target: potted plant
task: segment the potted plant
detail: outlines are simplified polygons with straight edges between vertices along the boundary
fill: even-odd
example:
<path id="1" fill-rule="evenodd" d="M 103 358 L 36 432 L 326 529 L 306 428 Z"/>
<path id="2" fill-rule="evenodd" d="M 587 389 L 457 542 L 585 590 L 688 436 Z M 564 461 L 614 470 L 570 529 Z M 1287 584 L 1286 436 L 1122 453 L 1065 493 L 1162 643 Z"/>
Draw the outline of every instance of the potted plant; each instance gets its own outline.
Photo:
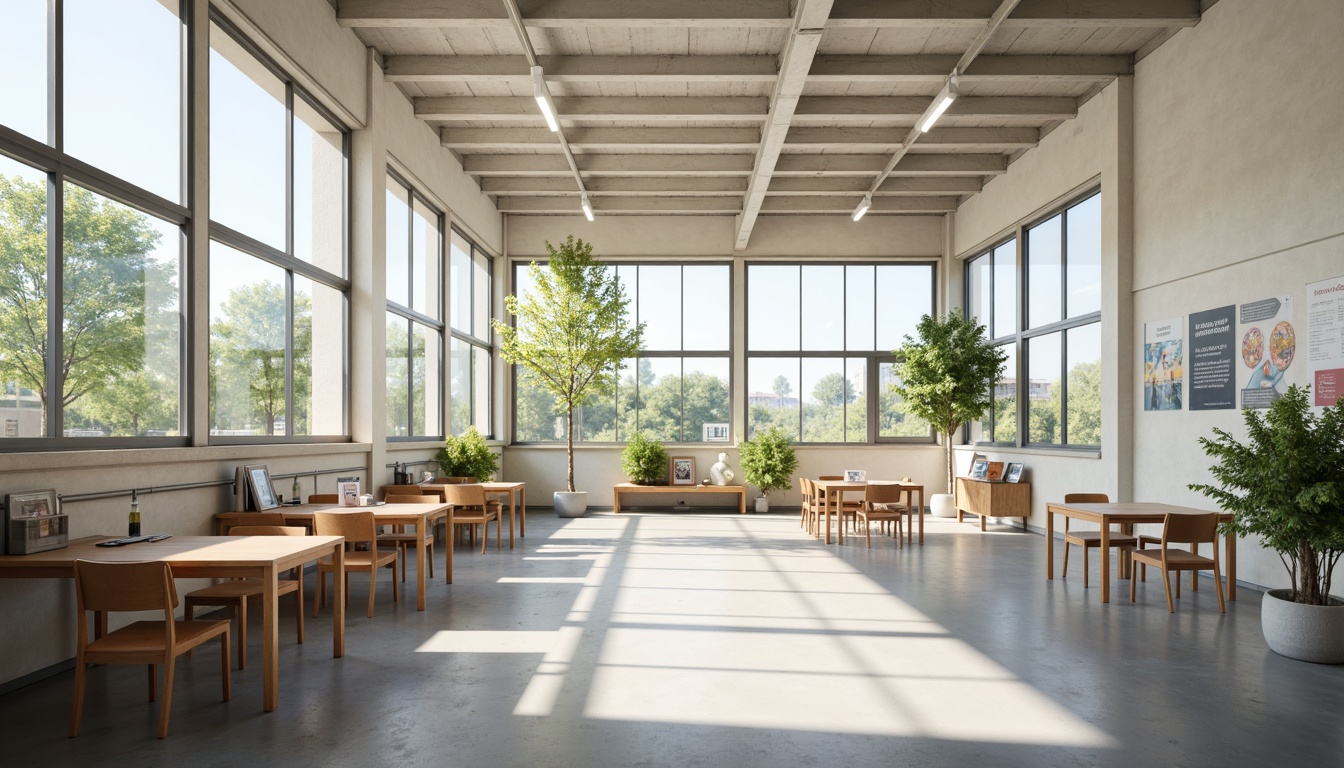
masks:
<path id="1" fill-rule="evenodd" d="M 499 469 L 497 455 L 490 449 L 475 427 L 471 426 L 462 436 L 448 436 L 443 447 L 437 453 L 436 458 L 442 475 L 473 478 L 479 481 L 489 481 Z"/>
<path id="2" fill-rule="evenodd" d="M 501 338 L 500 355 L 506 362 L 520 366 L 520 374 L 555 397 L 555 407 L 565 413 L 567 460 L 566 492 L 556 491 L 552 499 L 558 515 L 575 518 L 586 513 L 587 493 L 574 490 L 574 410 L 592 398 L 612 393 L 623 361 L 638 354 L 644 324 L 632 325 L 627 319 L 628 302 L 615 271 L 606 267 L 592 257 L 592 246 L 571 235 L 557 248 L 545 242 L 549 260 L 545 267 L 533 262 L 528 269 L 533 288 L 526 296 L 508 295 L 505 308 L 515 319 L 513 326 L 495 319 L 492 325 Z"/>
<path id="3" fill-rule="evenodd" d="M 941 437 L 945 450 L 946 493 L 930 495 L 930 512 L 939 516 L 956 516 L 953 496 L 953 454 L 952 437 L 961 425 L 981 418 L 993 403 L 992 387 L 1002 374 L 1007 356 L 1003 350 L 986 344 L 984 326 L 954 310 L 941 317 L 923 315 L 917 327 L 918 341 L 906 335 L 904 344 L 893 352 L 896 359 L 898 380 L 890 389 L 900 398 L 903 411 L 927 421 Z"/>
<path id="4" fill-rule="evenodd" d="M 1319 417 L 1312 414 L 1308 387 L 1292 386 L 1263 414 L 1247 408 L 1243 412 L 1248 437 L 1243 443 L 1222 429 L 1214 429 L 1215 439 L 1199 438 L 1204 451 L 1218 462 L 1210 470 L 1218 485 L 1193 484 L 1188 487 L 1206 495 L 1235 517 L 1221 528 L 1224 535 L 1257 535 L 1266 547 L 1276 550 L 1288 571 L 1291 587 L 1267 591 L 1262 601 L 1262 631 L 1270 648 L 1283 656 L 1320 663 L 1344 663 L 1344 602 L 1330 596 L 1332 571 L 1344 550 L 1344 400 L 1325 408 Z"/>
<path id="5" fill-rule="evenodd" d="M 621 468 L 631 482 L 642 485 L 655 485 L 666 478 L 669 459 L 668 453 L 661 442 L 650 438 L 641 433 L 635 433 L 621 453 Z"/>
<path id="6" fill-rule="evenodd" d="M 791 490 L 791 477 L 797 468 L 798 462 L 795 452 L 785 432 L 776 426 L 767 430 L 758 433 L 755 438 L 741 443 L 739 447 L 739 458 L 746 482 L 759 487 L 761 494 L 756 500 L 755 507 L 757 512 L 768 512 L 768 493 L 772 490 Z"/>

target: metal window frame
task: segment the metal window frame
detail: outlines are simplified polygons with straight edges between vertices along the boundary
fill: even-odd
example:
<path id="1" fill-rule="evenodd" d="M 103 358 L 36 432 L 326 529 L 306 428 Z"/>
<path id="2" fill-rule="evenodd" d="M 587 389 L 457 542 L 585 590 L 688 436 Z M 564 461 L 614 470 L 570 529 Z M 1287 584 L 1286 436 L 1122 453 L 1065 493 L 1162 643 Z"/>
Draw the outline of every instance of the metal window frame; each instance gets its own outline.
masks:
<path id="1" fill-rule="evenodd" d="M 429 424 L 424 435 L 413 430 L 416 393 L 414 386 L 414 331 L 417 324 L 435 333 L 438 348 L 440 364 L 436 373 L 439 379 L 439 391 L 444 393 L 444 370 L 447 360 L 446 319 L 436 319 L 412 308 L 416 277 L 412 268 L 415 256 L 414 228 L 415 216 L 415 202 L 419 201 L 434 215 L 437 234 L 436 249 L 440 279 L 437 286 L 436 306 L 440 318 L 445 318 L 446 306 L 443 276 L 445 272 L 445 239 L 444 228 L 446 216 L 408 181 L 392 168 L 387 168 L 387 177 L 406 190 L 408 202 L 406 219 L 407 245 L 406 259 L 407 271 L 406 290 L 403 295 L 405 303 L 396 301 L 389 297 L 386 301 L 386 311 L 407 321 L 407 346 L 405 352 L 408 395 L 406 417 L 407 435 L 385 436 L 388 442 L 422 442 L 430 439 L 442 442 L 447 431 L 446 412 L 440 407 L 436 434 L 429 434 Z"/>
<path id="2" fill-rule="evenodd" d="M 476 376 L 475 349 L 484 349 L 489 358 L 487 390 L 492 386 L 495 351 L 489 339 L 489 328 L 481 329 L 487 332 L 483 337 L 475 327 L 477 300 L 474 273 L 478 256 L 483 259 L 490 286 L 484 298 L 486 317 L 493 318 L 493 257 L 472 238 L 456 225 L 449 225 L 449 232 L 462 238 L 467 243 L 468 271 L 468 330 L 457 329 L 445 316 L 448 337 L 468 345 L 468 362 L 465 382 L 467 390 L 465 397 L 467 403 L 469 428 L 483 421 L 476 409 Z M 488 411 L 484 416 L 484 421 L 489 427 L 482 436 L 488 439 L 494 438 L 494 396 L 487 397 Z M 452 361 L 450 357 L 446 357 L 450 380 Z M 449 413 L 448 424 L 444 426 L 445 432 L 450 431 L 451 417 Z M 449 391 L 449 403 L 451 411 L 453 399 Z M 447 263 L 442 274 L 448 275 Z"/>

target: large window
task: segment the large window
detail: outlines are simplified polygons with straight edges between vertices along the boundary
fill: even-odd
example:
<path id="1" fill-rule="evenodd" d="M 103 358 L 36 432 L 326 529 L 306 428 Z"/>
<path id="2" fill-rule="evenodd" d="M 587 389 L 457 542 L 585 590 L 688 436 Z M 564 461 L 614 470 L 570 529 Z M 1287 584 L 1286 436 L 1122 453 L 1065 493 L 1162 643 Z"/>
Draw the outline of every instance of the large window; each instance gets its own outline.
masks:
<path id="1" fill-rule="evenodd" d="M 749 436 L 771 427 L 780 427 L 796 441 L 807 443 L 861 443 L 932 440 L 929 423 L 903 413 L 890 387 L 895 381 L 895 367 L 891 352 L 914 330 L 921 316 L 934 312 L 935 271 L 931 263 L 895 264 L 752 264 L 747 266 L 747 385 Z"/>
<path id="2" fill-rule="evenodd" d="M 968 314 L 987 326 L 994 344 L 1002 346 L 1009 356 L 1004 377 L 994 385 L 995 406 L 987 418 L 970 426 L 970 441 L 1006 445 L 1093 447 L 1101 444 L 1100 274 L 1100 194 L 1093 193 L 1038 221 L 1018 228 L 1014 237 L 968 260 L 966 272 L 966 303 Z"/>
<path id="3" fill-rule="evenodd" d="M 629 321 L 646 323 L 641 356 L 625 362 L 613 397 L 585 405 L 575 416 L 575 440 L 592 442 L 622 442 L 638 431 L 664 442 L 730 442 L 730 410 L 731 269 L 725 264 L 620 264 L 607 267 L 615 272 L 629 301 Z M 523 375 L 516 375 L 515 440 L 537 442 L 566 440 L 564 415 L 554 409 L 554 398 Z M 527 264 L 515 268 L 515 293 L 524 297 L 531 289 Z"/>
<path id="4" fill-rule="evenodd" d="M 490 340 L 491 334 L 492 261 L 490 255 L 455 229 L 451 233 L 451 252 L 448 281 L 451 298 L 451 333 L 449 357 L 450 381 L 450 426 L 452 434 L 459 435 L 474 425 L 483 436 L 492 436 L 491 395 L 493 356 Z"/>
<path id="5" fill-rule="evenodd" d="M 407 437 L 443 437 L 443 423 L 441 418 L 443 341 L 445 327 L 442 318 L 443 297 L 442 264 L 443 255 L 442 216 L 398 176 L 390 173 L 387 180 L 386 231 L 387 312 L 386 358 L 386 400 L 387 434 L 390 438 Z"/>
<path id="6" fill-rule="evenodd" d="M 0 335 L 0 435 L 13 440 L 8 447 L 27 448 L 24 438 L 39 438 L 42 444 L 76 445 L 87 438 L 123 438 L 134 444 L 182 440 L 184 378 L 182 281 L 187 210 L 184 206 L 183 22 L 176 2 L 129 0 L 114 4 L 91 0 L 15 0 L 0 7 L 0 27 L 7 48 L 0 67 Z"/>
<path id="7" fill-rule="evenodd" d="M 239 37 L 215 19 L 210 30 L 211 169 L 210 324 L 210 429 L 218 441 L 267 437 L 337 438 L 346 435 L 346 337 L 349 283 L 346 276 L 347 136 L 342 126 Z"/>

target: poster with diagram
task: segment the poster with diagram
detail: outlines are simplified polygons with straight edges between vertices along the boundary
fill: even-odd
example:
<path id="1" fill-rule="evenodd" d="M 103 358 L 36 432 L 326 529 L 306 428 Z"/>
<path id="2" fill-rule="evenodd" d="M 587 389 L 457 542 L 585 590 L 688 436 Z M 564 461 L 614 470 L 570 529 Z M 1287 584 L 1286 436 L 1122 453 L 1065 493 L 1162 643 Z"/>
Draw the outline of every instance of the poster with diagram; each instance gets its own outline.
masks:
<path id="1" fill-rule="evenodd" d="M 1344 276 L 1307 285 L 1308 363 L 1312 372 L 1312 402 L 1316 407 L 1332 406 L 1344 396 Z"/>
<path id="2" fill-rule="evenodd" d="M 1292 297 L 1287 295 L 1243 304 L 1239 307 L 1240 355 L 1242 363 L 1238 379 L 1241 390 L 1241 408 L 1266 409 L 1286 391 L 1285 373 L 1294 361 L 1296 346 L 1296 332 L 1292 324 Z"/>
<path id="3" fill-rule="evenodd" d="M 1183 382 L 1183 317 L 1145 324 L 1144 343 L 1144 411 L 1160 411 L 1181 410 Z"/>

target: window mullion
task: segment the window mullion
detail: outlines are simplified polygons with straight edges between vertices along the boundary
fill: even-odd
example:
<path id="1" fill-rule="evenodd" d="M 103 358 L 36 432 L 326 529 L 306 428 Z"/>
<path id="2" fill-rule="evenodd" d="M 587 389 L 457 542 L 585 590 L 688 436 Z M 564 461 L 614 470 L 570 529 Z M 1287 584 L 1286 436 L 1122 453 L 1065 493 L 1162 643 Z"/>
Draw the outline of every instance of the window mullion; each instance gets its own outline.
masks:
<path id="1" fill-rule="evenodd" d="M 286 272 L 285 300 L 286 306 L 285 331 L 285 372 L 284 376 L 285 426 L 285 437 L 293 436 L 294 369 L 294 340 L 296 305 L 294 299 L 294 287 L 295 277 L 292 272 Z M 273 420 L 269 427 L 273 433 Z"/>
<path id="2" fill-rule="evenodd" d="M 48 174 L 47 205 L 47 275 L 46 340 L 48 352 L 44 373 L 46 394 L 46 421 L 44 428 L 48 437 L 63 437 L 64 404 L 63 281 L 63 218 L 64 176 L 59 172 Z"/>

